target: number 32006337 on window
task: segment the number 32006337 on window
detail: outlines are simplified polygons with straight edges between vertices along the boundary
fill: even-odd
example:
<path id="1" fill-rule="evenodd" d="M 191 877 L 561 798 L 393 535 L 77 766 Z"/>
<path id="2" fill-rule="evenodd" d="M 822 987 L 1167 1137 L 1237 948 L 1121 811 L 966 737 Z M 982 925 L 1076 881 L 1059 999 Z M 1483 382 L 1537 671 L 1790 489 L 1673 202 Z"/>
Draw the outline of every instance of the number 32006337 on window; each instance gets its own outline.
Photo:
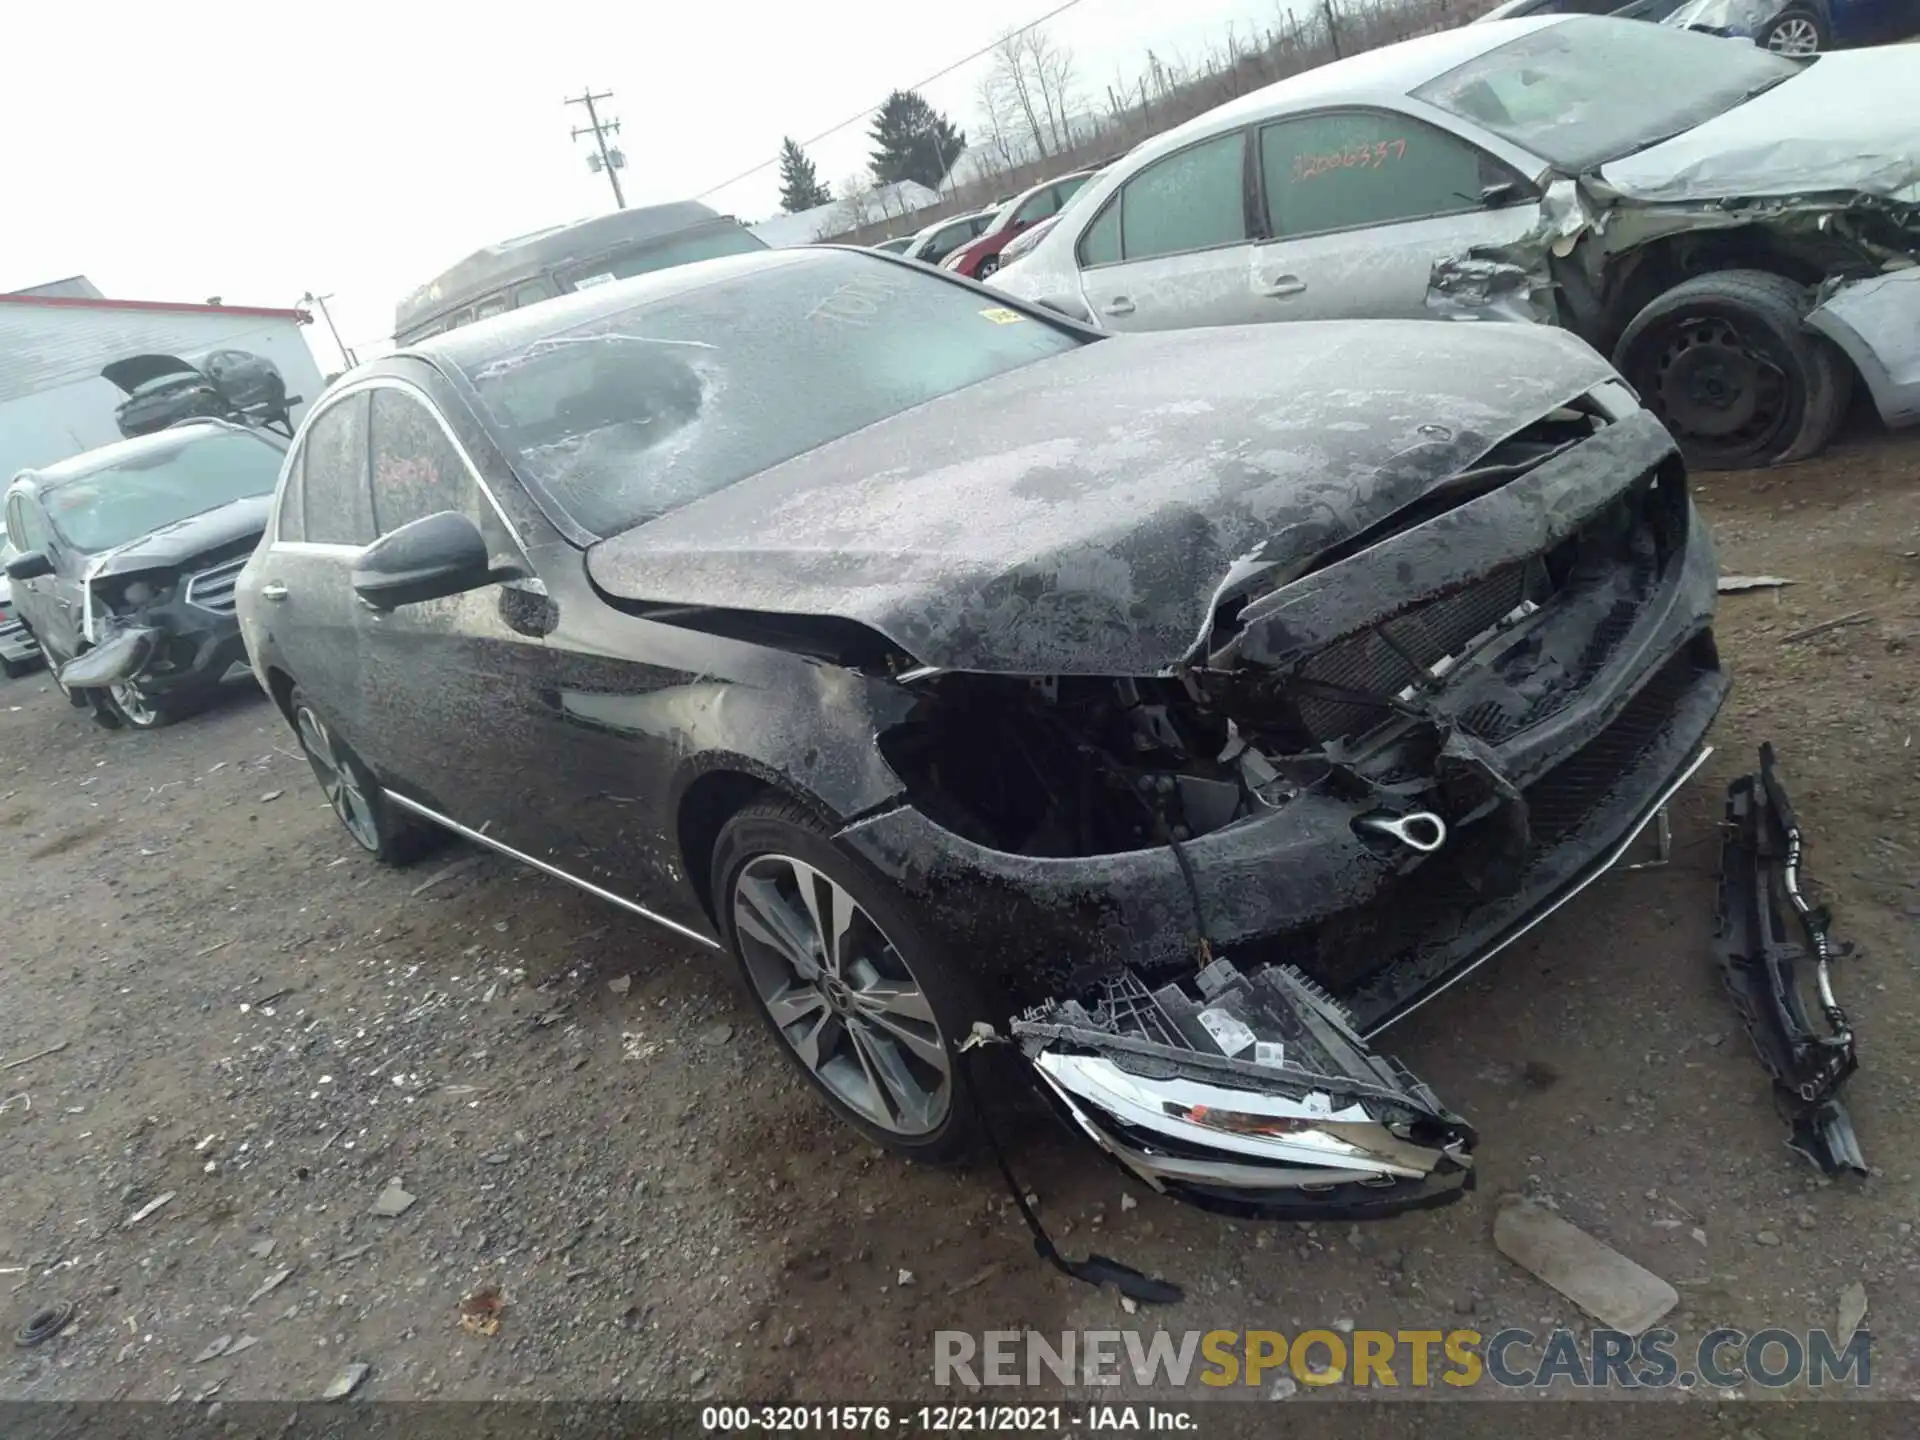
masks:
<path id="1" fill-rule="evenodd" d="M 1361 142 L 1339 151 L 1315 155 L 1295 154 L 1292 163 L 1292 180 L 1301 181 L 1341 169 L 1378 168 L 1403 158 L 1406 150 L 1406 141 L 1400 137 L 1370 143 Z"/>

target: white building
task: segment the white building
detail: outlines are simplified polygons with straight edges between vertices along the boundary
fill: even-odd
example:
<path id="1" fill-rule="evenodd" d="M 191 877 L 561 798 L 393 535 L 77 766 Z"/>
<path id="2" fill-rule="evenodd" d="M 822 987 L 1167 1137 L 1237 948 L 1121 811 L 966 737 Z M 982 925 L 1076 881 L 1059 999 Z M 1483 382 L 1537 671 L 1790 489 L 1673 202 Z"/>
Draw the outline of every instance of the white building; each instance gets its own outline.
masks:
<path id="1" fill-rule="evenodd" d="M 169 355 L 198 365 L 213 351 L 240 351 L 271 363 L 284 380 L 295 423 L 322 388 L 323 377 L 299 327 L 311 322 L 306 311 L 245 306 L 103 299 L 83 276 L 0 297 L 0 489 L 18 469 L 52 462 L 122 438 L 115 412 L 126 395 L 102 375 L 102 366 L 138 355 Z"/>

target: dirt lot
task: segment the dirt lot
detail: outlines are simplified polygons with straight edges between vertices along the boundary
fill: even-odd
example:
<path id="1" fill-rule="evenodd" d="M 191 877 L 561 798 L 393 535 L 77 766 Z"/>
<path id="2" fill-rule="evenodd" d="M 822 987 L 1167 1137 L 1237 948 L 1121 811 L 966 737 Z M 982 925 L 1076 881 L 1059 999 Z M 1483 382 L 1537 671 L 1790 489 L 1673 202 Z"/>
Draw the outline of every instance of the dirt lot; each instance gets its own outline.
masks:
<path id="1" fill-rule="evenodd" d="M 1093 1247 L 1187 1286 L 1186 1304 L 1150 1317 L 1039 1266 L 993 1172 L 935 1173 L 895 1164 L 830 1121 L 757 1028 L 719 963 L 566 887 L 488 857 L 420 891 L 460 850 L 403 873 L 380 870 L 338 832 L 277 716 L 252 694 L 168 732 L 107 734 L 61 702 L 44 675 L 0 686 L 0 1061 L 63 1047 L 0 1074 L 0 1321 L 71 1301 L 75 1321 L 52 1343 L 4 1352 L 0 1398 L 313 1396 L 348 1361 L 372 1366 L 363 1397 L 685 1396 L 902 1399 L 929 1394 L 935 1328 L 1422 1326 L 1581 1324 L 1574 1308 L 1496 1253 L 1489 1229 L 1501 1193 L 1527 1190 L 1682 1287 L 1678 1329 L 1832 1326 L 1843 1285 L 1867 1286 L 1877 1393 L 1920 1396 L 1913 1340 L 1920 1315 L 1920 1025 L 1920 558 L 1920 441 L 1863 436 L 1814 463 L 1766 475 L 1706 476 L 1702 489 L 1726 571 L 1793 576 L 1793 589 L 1725 597 L 1720 635 L 1737 682 L 1709 767 L 1677 804 L 1672 867 L 1610 877 L 1458 991 L 1409 1020 L 1386 1045 L 1482 1128 L 1481 1190 L 1455 1207 L 1359 1229 L 1234 1224 L 1171 1205 L 1132 1185 L 1064 1132 L 1036 1125 L 1015 1138 L 1014 1161 L 1068 1253 Z M 1810 874 L 1858 948 L 1839 981 L 1859 1018 L 1865 1067 L 1849 1093 L 1873 1178 L 1827 1185 L 1793 1154 L 1710 964 L 1709 931 L 1720 794 L 1770 737 L 1811 833 Z M 461 1330 L 456 1304 L 481 1285 L 500 1286 L 508 1309 L 491 1337 Z M 1872 617 L 1809 642 L 1782 643 L 1794 628 L 1862 609 Z M 396 1219 L 369 1213 L 394 1178 L 417 1199 Z"/>

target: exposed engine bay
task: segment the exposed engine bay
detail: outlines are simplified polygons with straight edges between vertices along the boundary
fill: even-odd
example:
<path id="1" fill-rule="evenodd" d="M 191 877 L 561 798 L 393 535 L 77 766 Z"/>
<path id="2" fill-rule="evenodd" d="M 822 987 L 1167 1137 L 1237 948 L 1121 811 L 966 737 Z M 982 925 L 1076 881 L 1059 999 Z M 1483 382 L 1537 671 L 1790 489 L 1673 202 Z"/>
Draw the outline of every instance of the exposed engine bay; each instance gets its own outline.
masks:
<path id="1" fill-rule="evenodd" d="M 1596 434 L 1606 422 L 1590 409 L 1568 407 L 1524 430 L 1407 509 L 1292 572 L 1259 571 L 1222 587 L 1208 632 L 1187 664 L 1155 678 L 933 676 L 915 688 L 921 697 L 906 723 L 881 735 L 883 750 L 918 805 L 959 833 L 998 850 L 1032 856 L 1087 856 L 1189 840 L 1318 789 L 1371 806 L 1354 823 L 1390 858 L 1439 850 L 1451 824 L 1469 824 L 1489 813 L 1513 788 L 1486 748 L 1553 714 L 1608 658 L 1686 536 L 1687 499 L 1678 471 L 1649 471 L 1557 543 L 1350 631 L 1287 667 L 1242 658 L 1261 649 L 1247 629 L 1291 582 L 1336 564 L 1491 491 Z"/>

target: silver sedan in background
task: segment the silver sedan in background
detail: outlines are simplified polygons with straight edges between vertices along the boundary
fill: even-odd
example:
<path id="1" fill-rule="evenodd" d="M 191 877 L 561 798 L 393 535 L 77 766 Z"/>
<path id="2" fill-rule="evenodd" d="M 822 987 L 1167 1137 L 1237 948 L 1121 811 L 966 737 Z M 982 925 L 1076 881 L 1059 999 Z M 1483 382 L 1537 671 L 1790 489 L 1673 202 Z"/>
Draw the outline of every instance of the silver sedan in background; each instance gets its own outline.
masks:
<path id="1" fill-rule="evenodd" d="M 1920 423 L 1920 114 L 1920 47 L 1890 46 L 1799 61 L 1667 26 L 1577 15 L 1477 23 L 1364 53 L 1255 91 L 1148 142 L 1095 179 L 1033 249 L 993 277 L 993 286 L 1110 330 L 1150 330 L 1282 320 L 1413 317 L 1544 321 L 1569 327 L 1612 358 L 1701 468 L 1729 468 L 1804 458 L 1830 439 L 1859 380 L 1889 425 Z"/>

